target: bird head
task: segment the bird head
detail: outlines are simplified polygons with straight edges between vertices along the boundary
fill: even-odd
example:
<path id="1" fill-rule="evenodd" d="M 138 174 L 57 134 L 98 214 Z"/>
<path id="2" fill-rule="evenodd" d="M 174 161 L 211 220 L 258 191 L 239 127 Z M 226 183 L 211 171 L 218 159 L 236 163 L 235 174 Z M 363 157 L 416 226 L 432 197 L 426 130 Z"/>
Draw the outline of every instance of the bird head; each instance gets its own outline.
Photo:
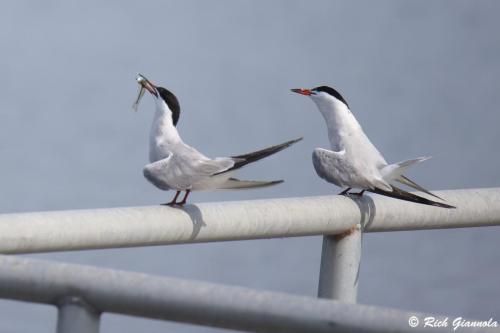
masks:
<path id="1" fill-rule="evenodd" d="M 305 96 L 309 96 L 316 104 L 333 103 L 340 103 L 344 104 L 347 108 L 349 107 L 347 102 L 338 91 L 333 88 L 326 86 L 321 86 L 311 89 L 291 89 L 291 91 Z"/>
<path id="2" fill-rule="evenodd" d="M 136 79 L 141 88 L 138 98 L 135 104 L 137 106 L 142 96 L 143 89 L 147 90 L 153 97 L 155 101 L 157 109 L 159 109 L 165 112 L 170 112 L 172 117 L 173 124 L 176 125 L 179 119 L 180 115 L 180 106 L 179 102 L 177 98 L 172 92 L 165 88 L 155 85 L 145 77 L 139 73 Z"/>
<path id="3" fill-rule="evenodd" d="M 139 85 L 143 88 L 150 92 L 154 97 L 158 98 L 158 92 L 156 86 L 149 81 L 146 77 L 141 74 L 138 74 L 136 79 Z"/>

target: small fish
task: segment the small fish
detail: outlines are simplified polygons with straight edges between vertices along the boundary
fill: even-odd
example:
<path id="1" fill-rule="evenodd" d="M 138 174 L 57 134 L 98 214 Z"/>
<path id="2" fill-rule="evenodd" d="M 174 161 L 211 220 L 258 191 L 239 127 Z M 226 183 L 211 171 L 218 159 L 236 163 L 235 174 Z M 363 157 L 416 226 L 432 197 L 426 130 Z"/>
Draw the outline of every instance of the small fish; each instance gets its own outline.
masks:
<path id="1" fill-rule="evenodd" d="M 145 89 L 141 84 L 138 95 L 136 100 L 132 106 L 132 109 L 137 112 L 138 110 L 139 103 L 145 92 Z"/>
<path id="2" fill-rule="evenodd" d="M 147 80 L 143 75 L 139 74 L 138 74 L 136 78 L 137 81 L 140 86 L 137 98 L 133 105 L 132 104 L 132 109 L 137 112 L 140 100 L 141 100 L 145 92 L 145 90 L 144 83 L 148 81 Z"/>

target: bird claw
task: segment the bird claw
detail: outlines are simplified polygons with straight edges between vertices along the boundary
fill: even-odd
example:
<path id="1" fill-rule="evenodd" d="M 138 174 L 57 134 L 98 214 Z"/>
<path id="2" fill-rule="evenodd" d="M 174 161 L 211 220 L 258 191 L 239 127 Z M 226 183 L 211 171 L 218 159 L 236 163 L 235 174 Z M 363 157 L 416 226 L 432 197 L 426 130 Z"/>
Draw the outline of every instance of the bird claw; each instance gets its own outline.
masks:
<path id="1" fill-rule="evenodd" d="M 348 196 L 349 194 L 349 190 L 352 188 L 348 188 L 339 193 L 339 195 Z"/>
<path id="2" fill-rule="evenodd" d="M 362 190 L 359 192 L 349 192 L 350 188 L 347 189 L 339 193 L 339 195 L 348 196 L 354 196 L 361 197 L 365 191 L 366 190 Z"/>
<path id="3" fill-rule="evenodd" d="M 175 207 L 177 206 L 182 207 L 187 203 L 186 202 L 181 202 L 183 201 L 179 202 L 174 202 L 164 203 L 160 205 L 166 206 Z"/>

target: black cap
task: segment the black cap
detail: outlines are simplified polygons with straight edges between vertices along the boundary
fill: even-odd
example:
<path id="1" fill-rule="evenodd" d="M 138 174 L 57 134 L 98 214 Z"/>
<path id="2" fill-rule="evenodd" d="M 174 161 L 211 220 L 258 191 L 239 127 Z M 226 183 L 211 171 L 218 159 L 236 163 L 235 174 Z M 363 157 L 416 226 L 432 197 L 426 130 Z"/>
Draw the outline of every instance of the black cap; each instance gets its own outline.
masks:
<path id="1" fill-rule="evenodd" d="M 320 86 L 313 89 L 311 90 L 314 92 L 323 92 L 327 93 L 332 96 L 344 103 L 347 107 L 349 107 L 347 102 L 339 92 L 333 88 L 332 88 L 328 86 Z"/>
<path id="2" fill-rule="evenodd" d="M 179 102 L 177 98 L 173 93 L 166 89 L 162 87 L 156 87 L 157 90 L 160 96 L 165 102 L 171 111 L 172 113 L 172 118 L 174 126 L 176 126 L 180 116 L 180 106 Z"/>

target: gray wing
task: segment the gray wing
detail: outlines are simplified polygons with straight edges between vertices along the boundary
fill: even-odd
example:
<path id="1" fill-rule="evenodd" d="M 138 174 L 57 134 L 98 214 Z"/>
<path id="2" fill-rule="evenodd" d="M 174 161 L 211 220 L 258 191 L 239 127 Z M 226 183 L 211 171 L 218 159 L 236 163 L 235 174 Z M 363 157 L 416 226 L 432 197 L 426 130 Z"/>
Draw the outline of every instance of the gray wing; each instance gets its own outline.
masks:
<path id="1" fill-rule="evenodd" d="M 219 157 L 212 159 L 202 154 L 194 148 L 187 145 L 185 145 L 181 148 L 173 153 L 173 163 L 177 163 L 184 173 L 190 174 L 194 177 L 199 176 L 203 177 L 212 176 L 216 174 L 221 173 L 233 167 L 238 160 L 237 158 L 223 157 Z"/>
<path id="2" fill-rule="evenodd" d="M 169 183 L 167 178 L 168 170 L 171 166 L 169 162 L 172 158 L 172 154 L 171 154 L 165 158 L 152 163 L 146 165 L 143 169 L 143 174 L 146 179 L 154 185 L 159 188 L 163 190 L 168 190 L 172 188 Z"/>
<path id="3" fill-rule="evenodd" d="M 202 158 L 189 154 L 172 154 L 161 160 L 146 165 L 143 170 L 144 176 L 153 184 L 159 188 L 165 190 L 173 189 L 180 190 L 185 190 L 190 189 L 192 185 L 206 178 L 221 172 L 233 166 L 235 162 L 230 158 L 215 158 L 217 159 Z"/>
<path id="4" fill-rule="evenodd" d="M 235 160 L 231 158 L 217 158 L 213 159 L 205 159 L 193 161 L 189 168 L 194 175 L 198 175 L 204 177 L 216 175 L 229 169 L 235 164 Z"/>
<path id="5" fill-rule="evenodd" d="M 339 170 L 343 169 L 342 165 L 343 163 L 342 158 L 345 154 L 345 150 L 337 152 L 332 151 L 320 148 L 316 148 L 313 152 L 312 157 L 313 165 L 318 176 L 323 179 L 329 182 L 341 187 L 343 182 L 342 180 L 342 176 Z"/>
<path id="6" fill-rule="evenodd" d="M 313 164 L 318 175 L 327 181 L 341 187 L 359 188 L 363 189 L 376 188 L 387 190 L 391 189 L 390 185 L 380 177 L 378 169 L 366 167 L 363 161 L 353 161 L 349 159 L 344 150 L 336 152 L 320 148 L 316 148 L 313 153 Z"/>

